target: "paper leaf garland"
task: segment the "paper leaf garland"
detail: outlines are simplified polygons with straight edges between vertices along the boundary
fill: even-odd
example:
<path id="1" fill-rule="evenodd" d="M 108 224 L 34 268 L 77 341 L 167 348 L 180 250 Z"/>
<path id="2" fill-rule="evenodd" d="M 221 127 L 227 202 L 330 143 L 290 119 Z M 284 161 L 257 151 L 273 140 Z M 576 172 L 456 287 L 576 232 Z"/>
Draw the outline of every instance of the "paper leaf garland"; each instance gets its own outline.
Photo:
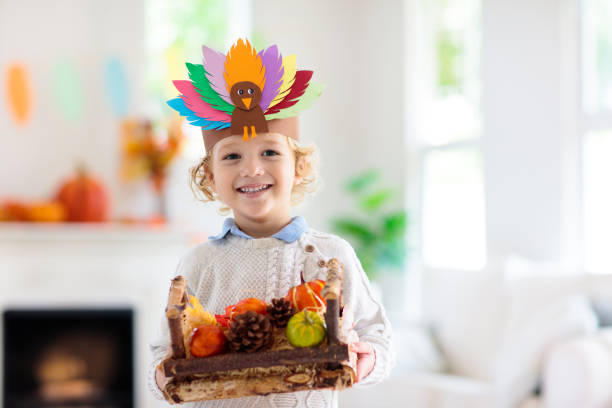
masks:
<path id="1" fill-rule="evenodd" d="M 24 125 L 29 119 L 31 115 L 32 103 L 32 94 L 29 75 L 25 66 L 19 63 L 14 63 L 7 68 L 5 82 L 7 103 L 14 120 L 17 124 Z"/>
<path id="2" fill-rule="evenodd" d="M 53 89 L 57 105 L 67 120 L 77 120 L 82 116 L 84 103 L 83 98 L 84 95 L 81 77 L 73 63 L 66 59 L 59 61 L 53 69 Z"/>
<path id="3" fill-rule="evenodd" d="M 295 54 L 283 58 L 275 44 L 257 53 L 248 40 L 239 39 L 225 55 L 206 46 L 202 46 L 203 58 L 203 65 L 186 63 L 190 81 L 182 80 L 172 82 L 180 93 L 179 97 L 169 100 L 168 105 L 187 118 L 191 124 L 209 129 L 222 129 L 231 127 L 233 132 L 244 129 L 246 139 L 246 128 L 262 121 L 264 125 L 268 120 L 295 116 L 308 107 L 319 97 L 323 90 L 323 85 L 310 83 L 313 71 L 297 70 Z M 267 126 L 256 125 L 257 131 L 267 131 Z M 239 110 L 234 104 L 238 104 Z"/>
<path id="4" fill-rule="evenodd" d="M 118 116 L 125 116 L 127 112 L 128 101 L 127 100 L 127 80 L 124 67 L 121 61 L 116 58 L 112 58 L 107 61 L 105 68 L 105 80 L 108 99 L 114 112 Z"/>

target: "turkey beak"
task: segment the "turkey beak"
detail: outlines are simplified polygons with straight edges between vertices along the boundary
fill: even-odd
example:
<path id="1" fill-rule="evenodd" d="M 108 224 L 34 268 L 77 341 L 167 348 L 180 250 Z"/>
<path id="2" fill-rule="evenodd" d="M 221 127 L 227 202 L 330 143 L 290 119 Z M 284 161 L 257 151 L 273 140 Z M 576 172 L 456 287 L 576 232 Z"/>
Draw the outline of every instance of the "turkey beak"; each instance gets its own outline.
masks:
<path id="1" fill-rule="evenodd" d="M 250 108 L 250 106 L 252 99 L 253 98 L 243 98 L 242 100 L 247 110 L 251 109 Z"/>

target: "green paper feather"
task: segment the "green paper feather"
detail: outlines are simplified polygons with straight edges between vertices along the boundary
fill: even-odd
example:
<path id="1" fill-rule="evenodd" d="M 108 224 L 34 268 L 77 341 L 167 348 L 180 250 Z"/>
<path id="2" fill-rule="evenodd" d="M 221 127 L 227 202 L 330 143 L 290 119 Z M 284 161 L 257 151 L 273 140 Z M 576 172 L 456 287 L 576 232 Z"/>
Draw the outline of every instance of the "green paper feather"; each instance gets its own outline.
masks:
<path id="1" fill-rule="evenodd" d="M 304 94 L 301 96 L 299 102 L 292 106 L 274 114 L 270 115 L 266 115 L 266 120 L 286 118 L 296 116 L 300 113 L 298 112 L 308 109 L 316 99 L 320 96 L 323 91 L 325 86 L 322 84 L 314 83 L 310 83 Z"/>
<path id="2" fill-rule="evenodd" d="M 208 104 L 215 109 L 225 112 L 231 115 L 236 107 L 230 104 L 221 98 L 212 88 L 206 76 L 206 72 L 203 65 L 185 63 L 189 72 L 189 76 L 198 93 L 204 100 Z"/>

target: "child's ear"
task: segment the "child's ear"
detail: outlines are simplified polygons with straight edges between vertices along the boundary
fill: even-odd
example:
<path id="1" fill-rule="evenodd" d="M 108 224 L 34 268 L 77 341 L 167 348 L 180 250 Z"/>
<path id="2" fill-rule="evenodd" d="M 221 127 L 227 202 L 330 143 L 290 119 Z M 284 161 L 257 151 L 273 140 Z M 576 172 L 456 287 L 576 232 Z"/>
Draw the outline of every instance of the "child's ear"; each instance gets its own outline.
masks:
<path id="1" fill-rule="evenodd" d="M 301 182 L 303 178 L 302 177 L 305 168 L 304 157 L 300 157 L 297 161 L 295 167 L 295 172 L 293 186 L 297 185 Z"/>
<path id="2" fill-rule="evenodd" d="M 211 171 L 207 172 L 205 176 L 211 188 L 214 193 L 217 193 L 214 179 L 214 175 Z"/>

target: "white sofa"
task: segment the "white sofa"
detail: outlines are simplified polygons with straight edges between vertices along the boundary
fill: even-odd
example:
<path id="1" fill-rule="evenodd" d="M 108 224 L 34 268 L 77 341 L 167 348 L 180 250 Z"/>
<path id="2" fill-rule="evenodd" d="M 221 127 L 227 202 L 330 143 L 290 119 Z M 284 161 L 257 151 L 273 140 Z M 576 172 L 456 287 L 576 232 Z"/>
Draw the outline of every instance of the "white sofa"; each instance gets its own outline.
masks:
<path id="1" fill-rule="evenodd" d="M 538 265 L 522 260 L 512 259 L 496 270 L 472 271 L 426 270 L 422 272 L 423 323 L 394 327 L 399 362 L 390 380 L 372 388 L 347 390 L 340 395 L 340 407 L 403 406 L 441 408 L 473 407 L 528 408 L 612 408 L 612 332 L 600 330 L 589 300 L 595 298 L 612 300 L 612 276 L 591 275 L 550 265 Z M 533 394 L 536 389 L 540 389 L 540 395 Z"/>

